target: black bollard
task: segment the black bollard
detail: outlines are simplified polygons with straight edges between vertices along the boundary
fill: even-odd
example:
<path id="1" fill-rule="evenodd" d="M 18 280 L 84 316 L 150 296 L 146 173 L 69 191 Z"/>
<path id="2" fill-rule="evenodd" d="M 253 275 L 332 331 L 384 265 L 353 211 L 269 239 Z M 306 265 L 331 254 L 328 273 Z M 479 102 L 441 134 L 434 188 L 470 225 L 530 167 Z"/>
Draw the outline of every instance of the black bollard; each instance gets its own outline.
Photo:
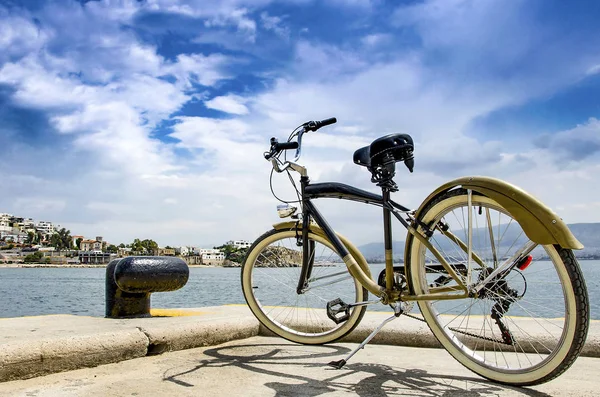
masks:
<path id="1" fill-rule="evenodd" d="M 108 265 L 106 271 L 106 312 L 106 317 L 113 318 L 150 317 L 150 294 L 156 292 L 174 291 L 181 288 L 186 284 L 189 277 L 189 269 L 186 262 L 178 258 L 170 257 L 153 257 L 144 256 L 140 257 L 128 257 L 111 261 Z"/>

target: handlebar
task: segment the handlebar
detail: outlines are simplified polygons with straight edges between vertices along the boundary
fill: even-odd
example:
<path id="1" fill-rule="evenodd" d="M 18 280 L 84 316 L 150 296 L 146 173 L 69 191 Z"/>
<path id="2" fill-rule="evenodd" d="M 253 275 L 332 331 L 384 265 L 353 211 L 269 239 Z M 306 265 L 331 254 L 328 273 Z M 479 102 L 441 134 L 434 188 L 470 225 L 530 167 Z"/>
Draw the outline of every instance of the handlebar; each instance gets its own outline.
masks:
<path id="1" fill-rule="evenodd" d="M 316 131 L 322 127 L 333 124 L 337 122 L 337 120 L 334 116 L 333 118 L 329 118 L 321 121 L 310 121 L 306 123 L 303 124 L 304 128 L 308 131 Z"/>
<path id="2" fill-rule="evenodd" d="M 296 134 L 298 137 L 297 141 L 291 141 L 279 143 L 275 137 L 270 139 L 271 146 L 269 151 L 264 153 L 265 159 L 270 160 L 279 155 L 283 150 L 296 149 L 295 162 L 299 159 L 301 152 L 301 147 L 302 137 L 305 132 L 316 131 L 322 127 L 336 123 L 337 119 L 334 117 L 318 121 L 309 121 L 301 125 L 300 131 Z M 290 139 L 295 136 L 294 133 L 290 137 Z"/>
<path id="3" fill-rule="evenodd" d="M 298 142 L 285 142 L 281 143 L 275 142 L 274 145 L 272 140 L 272 145 L 276 151 L 286 150 L 293 149 L 297 149 L 299 146 Z"/>

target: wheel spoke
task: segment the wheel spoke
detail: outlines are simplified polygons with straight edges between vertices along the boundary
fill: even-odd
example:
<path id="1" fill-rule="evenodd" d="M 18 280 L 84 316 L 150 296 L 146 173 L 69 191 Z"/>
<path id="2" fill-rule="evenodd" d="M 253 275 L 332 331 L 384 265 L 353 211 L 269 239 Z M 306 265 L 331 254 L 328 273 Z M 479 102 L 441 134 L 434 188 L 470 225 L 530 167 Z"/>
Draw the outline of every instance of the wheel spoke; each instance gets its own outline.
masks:
<path id="1" fill-rule="evenodd" d="M 574 339 L 583 335 L 581 327 L 569 334 L 569 317 L 581 314 L 574 297 L 569 273 L 558 249 L 551 245 L 542 247 L 549 259 L 531 264 L 524 271 L 517 271 L 516 261 L 531 253 L 537 245 L 530 240 L 518 222 L 497 202 L 478 193 L 463 189 L 455 189 L 435 198 L 422 211 L 420 221 L 436 232 L 428 239 L 454 269 L 458 269 L 454 263 L 466 265 L 467 277 L 477 286 L 475 295 L 465 299 L 425 301 L 419 303 L 423 317 L 448 351 L 456 357 L 466 357 L 461 362 L 480 374 L 509 384 L 514 379 L 529 379 L 527 374 L 538 373 L 540 381 L 550 380 L 542 374 L 552 373 L 553 368 L 570 365 L 569 349 Z M 448 281 L 448 272 L 437 265 L 437 261 L 428 248 L 415 238 L 409 246 L 412 284 L 416 294 L 426 294 L 432 286 L 443 285 L 452 286 L 453 280 Z M 463 236 L 467 244 L 461 249 L 457 240 L 451 236 Z M 480 258 L 486 267 L 476 267 L 474 258 Z M 552 359 L 558 351 L 561 355 L 560 360 Z M 443 280 L 438 285 L 432 280 Z M 464 276 L 464 271 L 455 271 Z M 586 293 L 580 288 L 578 293 Z M 449 229 L 452 234 L 443 232 Z M 574 334 L 570 339 L 565 336 Z"/>
<path id="2" fill-rule="evenodd" d="M 246 299 L 251 309 L 260 321 L 272 331 L 288 339 L 302 343 L 326 343 L 338 339 L 354 328 L 364 313 L 365 307 L 355 307 L 350 310 L 350 319 L 337 324 L 327 316 L 326 308 L 329 302 L 340 299 L 347 304 L 367 300 L 366 291 L 349 274 L 342 260 L 328 241 L 311 233 L 309 237 L 314 244 L 309 260 L 313 265 L 307 288 L 299 295 L 296 290 L 302 266 L 302 248 L 296 245 L 297 240 L 295 231 L 273 231 L 263 237 L 248 254 L 242 269 L 242 283 Z"/>

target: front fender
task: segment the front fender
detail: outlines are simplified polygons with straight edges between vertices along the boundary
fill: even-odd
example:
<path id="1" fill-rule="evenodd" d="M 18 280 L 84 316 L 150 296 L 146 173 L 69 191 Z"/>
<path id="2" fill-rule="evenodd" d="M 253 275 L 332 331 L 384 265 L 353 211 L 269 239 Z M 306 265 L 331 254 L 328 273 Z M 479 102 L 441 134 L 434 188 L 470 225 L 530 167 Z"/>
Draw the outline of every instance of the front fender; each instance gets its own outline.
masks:
<path id="1" fill-rule="evenodd" d="M 564 248 L 575 249 L 580 249 L 584 247 L 571 232 L 565 223 L 548 207 L 530 194 L 516 186 L 501 180 L 494 178 L 478 176 L 464 177 L 453 180 L 441 186 L 428 196 L 416 212 L 416 218 L 420 216 L 423 209 L 433 198 L 444 192 L 460 187 L 478 192 L 494 200 L 506 209 L 514 219 L 518 221 L 523 230 L 530 240 L 541 245 L 557 244 Z"/>
<path id="2" fill-rule="evenodd" d="M 356 261 L 362 270 L 368 277 L 372 279 L 370 269 L 366 260 L 362 254 L 355 245 L 346 238 L 338 233 L 335 233 L 338 237 L 346 247 L 352 256 Z M 278 223 L 273 225 L 274 229 L 279 230 L 290 230 L 299 229 L 301 234 L 302 225 L 297 222 L 293 221 L 289 221 Z M 322 229 L 315 223 L 311 223 L 309 227 L 311 232 L 327 239 Z"/>

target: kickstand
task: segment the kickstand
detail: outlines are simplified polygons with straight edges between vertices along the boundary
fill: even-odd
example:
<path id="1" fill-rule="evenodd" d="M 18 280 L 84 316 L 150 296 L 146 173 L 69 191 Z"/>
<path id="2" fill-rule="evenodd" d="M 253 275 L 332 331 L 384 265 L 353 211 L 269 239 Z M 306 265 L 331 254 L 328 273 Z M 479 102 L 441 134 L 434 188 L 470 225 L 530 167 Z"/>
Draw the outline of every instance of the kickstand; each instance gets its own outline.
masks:
<path id="1" fill-rule="evenodd" d="M 399 317 L 402 313 L 402 311 L 397 309 L 394 315 L 384 320 L 378 327 L 374 329 L 368 337 L 354 350 L 344 359 L 328 363 L 328 365 L 337 369 L 341 369 L 350 359 L 353 356 L 361 349 L 363 349 L 377 333 L 379 333 L 382 328 L 388 323 L 393 320 Z"/>

